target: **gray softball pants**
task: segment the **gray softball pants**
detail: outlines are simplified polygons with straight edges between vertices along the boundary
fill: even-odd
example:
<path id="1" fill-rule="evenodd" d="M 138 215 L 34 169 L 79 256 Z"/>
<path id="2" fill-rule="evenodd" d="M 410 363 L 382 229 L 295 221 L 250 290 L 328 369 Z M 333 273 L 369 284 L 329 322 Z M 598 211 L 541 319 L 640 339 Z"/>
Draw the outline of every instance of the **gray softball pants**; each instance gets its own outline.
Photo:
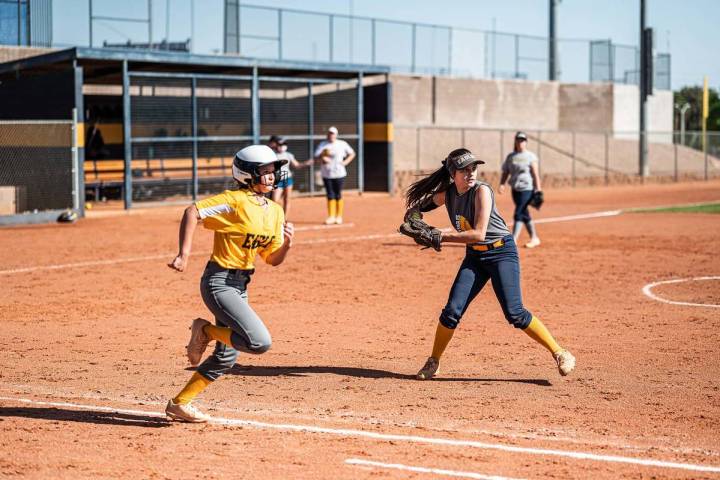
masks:
<path id="1" fill-rule="evenodd" d="M 267 351 L 271 345 L 271 336 L 263 322 L 250 306 L 248 302 L 247 286 L 251 279 L 252 270 L 228 270 L 213 262 L 209 262 L 202 276 L 200 288 L 202 297 L 206 305 L 215 317 L 216 325 L 232 329 L 231 339 L 232 346 L 228 346 L 218 341 L 212 354 L 198 367 L 197 371 L 209 380 L 214 381 L 233 367 L 240 351 L 253 354 L 261 354 Z"/>

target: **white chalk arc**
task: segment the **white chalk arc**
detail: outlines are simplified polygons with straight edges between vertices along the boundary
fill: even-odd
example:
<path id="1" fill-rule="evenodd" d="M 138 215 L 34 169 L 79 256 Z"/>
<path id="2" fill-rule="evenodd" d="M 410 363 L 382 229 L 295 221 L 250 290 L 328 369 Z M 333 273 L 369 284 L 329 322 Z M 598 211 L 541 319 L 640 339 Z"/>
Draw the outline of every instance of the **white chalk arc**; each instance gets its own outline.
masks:
<path id="1" fill-rule="evenodd" d="M 668 304 L 699 307 L 720 308 L 720 304 L 702 304 L 669 300 L 652 293 L 652 289 L 658 285 L 680 283 L 692 281 L 720 280 L 720 276 L 706 276 L 702 277 L 697 277 L 678 279 L 667 280 L 650 283 L 646 285 L 642 288 L 642 292 L 651 299 Z"/>

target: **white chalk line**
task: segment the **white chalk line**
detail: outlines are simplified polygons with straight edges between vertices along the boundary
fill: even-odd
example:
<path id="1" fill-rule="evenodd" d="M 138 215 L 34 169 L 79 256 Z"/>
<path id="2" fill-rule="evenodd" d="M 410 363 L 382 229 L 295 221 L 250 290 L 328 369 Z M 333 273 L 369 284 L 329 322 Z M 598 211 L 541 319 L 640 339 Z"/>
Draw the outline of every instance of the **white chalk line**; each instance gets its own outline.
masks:
<path id="1" fill-rule="evenodd" d="M 716 304 L 702 304 L 669 300 L 652 293 L 652 289 L 658 285 L 679 283 L 693 281 L 720 280 L 720 276 L 707 276 L 703 277 L 699 277 L 676 279 L 667 280 L 650 283 L 646 285 L 642 288 L 642 292 L 648 297 L 654 300 L 668 304 L 699 307 L 720 308 L 720 305 Z"/>
<path id="2" fill-rule="evenodd" d="M 0 275 L 8 275 L 41 271 L 48 271 L 72 268 L 77 268 L 128 263 L 162 259 L 171 259 L 175 252 L 166 253 L 153 255 L 102 260 L 94 260 L 61 264 L 25 267 L 4 270 L 0 270 Z M 308 245 L 352 242 L 393 238 L 398 237 L 399 233 L 373 234 L 353 236 L 321 238 L 294 242 L 298 245 Z M 535 223 L 547 223 L 569 221 L 614 216 L 621 214 L 622 210 L 613 210 L 611 211 L 597 212 L 567 216 L 545 218 L 536 220 Z M 355 226 L 351 223 L 338 225 L 299 227 L 295 230 L 297 231 L 332 229 Z M 211 252 L 196 252 L 195 255 L 209 254 Z M 443 229 L 448 232 L 451 229 Z"/>
<path id="3" fill-rule="evenodd" d="M 422 473 L 428 473 L 438 475 L 445 476 L 483 480 L 520 480 L 515 478 L 492 475 L 481 474 L 475 472 L 459 471 L 443 469 L 412 466 L 396 463 L 386 463 L 353 458 L 345 459 L 345 464 L 355 466 L 370 467 L 401 470 Z"/>
<path id="4" fill-rule="evenodd" d="M 284 424 L 218 417 L 211 417 L 210 423 L 220 425 L 234 426 L 295 432 L 323 434 L 349 438 L 360 438 L 384 441 L 391 441 L 430 445 L 455 446 L 515 453 L 561 457 L 572 459 L 624 464 L 715 473 L 720 473 L 720 466 L 665 461 L 646 458 L 599 454 L 566 450 L 536 448 L 458 439 L 411 435 L 382 433 L 351 429 L 340 429 L 310 425 Z M 92 411 L 99 411 L 151 417 L 165 418 L 164 412 L 125 409 L 64 402 L 53 402 L 37 401 L 29 399 L 0 396 L 0 401 L 11 401 L 27 404 L 69 408 Z"/>
<path id="5" fill-rule="evenodd" d="M 532 440 L 579 445 L 586 447 L 614 448 L 638 453 L 650 450 L 683 455 L 698 455 L 706 457 L 719 457 L 720 453 L 706 448 L 677 447 L 651 444 L 644 446 L 628 443 L 629 439 L 621 437 L 604 437 L 602 441 L 578 436 L 577 432 L 553 429 L 546 435 L 527 432 L 519 433 L 490 429 L 446 428 L 429 425 L 419 425 L 415 422 L 388 421 L 374 416 L 370 420 L 364 415 L 357 416 L 347 415 L 338 416 L 327 415 L 321 420 L 350 423 L 365 423 L 378 427 L 387 426 L 413 428 L 421 427 L 429 431 L 442 434 L 482 435 L 515 440 Z M 140 400 L 136 398 L 118 398 L 96 393 L 86 392 L 79 395 L 71 389 L 49 388 L 33 384 L 18 384 L 6 383 L 5 386 L 20 390 L 23 394 L 50 397 L 61 397 L 66 399 L 93 400 L 123 404 L 147 406 L 162 406 L 166 403 L 150 400 Z M 260 416 L 277 417 L 288 414 L 284 409 L 248 409 L 224 407 L 213 403 L 211 409 L 215 411 L 246 414 Z M 290 416 L 303 421 L 313 421 L 318 420 L 317 414 L 300 413 L 296 411 Z"/>

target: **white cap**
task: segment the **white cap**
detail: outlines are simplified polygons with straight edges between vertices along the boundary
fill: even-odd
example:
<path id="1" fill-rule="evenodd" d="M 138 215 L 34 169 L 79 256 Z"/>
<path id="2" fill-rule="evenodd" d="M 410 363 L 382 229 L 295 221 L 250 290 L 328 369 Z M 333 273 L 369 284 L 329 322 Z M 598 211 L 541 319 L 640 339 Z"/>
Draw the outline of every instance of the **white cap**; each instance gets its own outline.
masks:
<path id="1" fill-rule="evenodd" d="M 328 133 L 332 133 L 337 135 L 338 133 L 338 129 L 334 126 L 330 126 L 327 131 Z"/>

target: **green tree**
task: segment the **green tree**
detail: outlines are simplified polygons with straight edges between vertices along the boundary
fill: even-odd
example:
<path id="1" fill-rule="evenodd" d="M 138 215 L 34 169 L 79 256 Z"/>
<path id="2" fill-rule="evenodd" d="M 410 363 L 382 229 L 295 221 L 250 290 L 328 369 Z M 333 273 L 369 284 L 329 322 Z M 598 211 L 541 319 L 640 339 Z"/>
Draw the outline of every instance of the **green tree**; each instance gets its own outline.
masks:
<path id="1" fill-rule="evenodd" d="M 702 95 L 703 91 L 702 86 L 686 86 L 679 90 L 674 92 L 674 105 L 681 106 L 687 103 L 691 106 L 685 113 L 685 126 L 686 130 L 702 130 Z M 720 97 L 717 90 L 709 88 L 709 115 L 707 125 L 708 131 L 720 131 Z M 675 130 L 680 130 L 680 115 L 676 108 L 674 118 L 674 126 Z"/>

